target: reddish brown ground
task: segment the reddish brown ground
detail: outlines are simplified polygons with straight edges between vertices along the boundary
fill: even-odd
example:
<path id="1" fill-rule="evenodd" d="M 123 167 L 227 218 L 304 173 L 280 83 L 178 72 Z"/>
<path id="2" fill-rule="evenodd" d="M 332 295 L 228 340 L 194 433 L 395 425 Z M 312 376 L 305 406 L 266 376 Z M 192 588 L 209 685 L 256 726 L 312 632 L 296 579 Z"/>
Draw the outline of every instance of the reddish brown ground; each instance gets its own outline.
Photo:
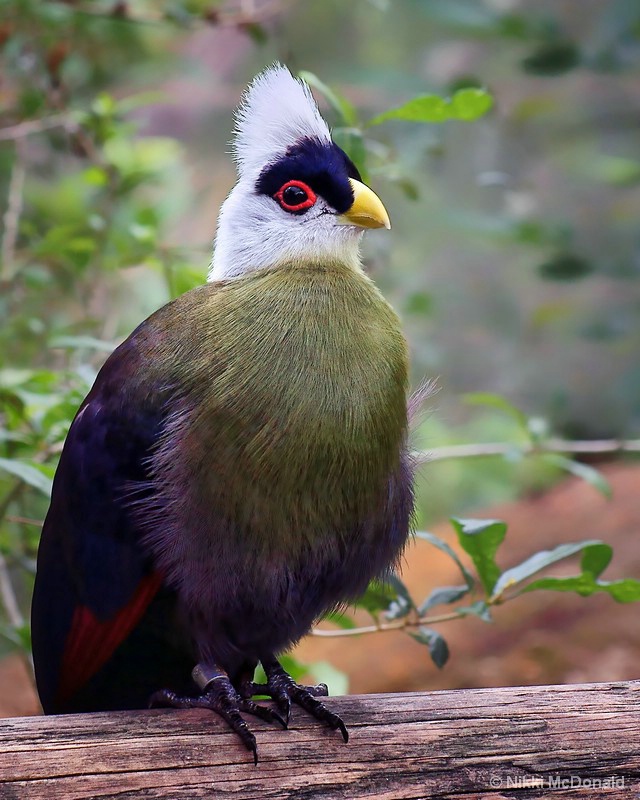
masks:
<path id="1" fill-rule="evenodd" d="M 306 638 L 296 653 L 304 661 L 327 660 L 350 675 L 350 692 L 366 692 L 630 679 L 640 677 L 640 629 L 638 604 L 620 606 L 604 595 L 586 599 L 557 593 L 539 592 L 518 599 L 496 610 L 492 626 L 472 618 L 440 625 L 451 649 L 450 663 L 440 672 L 432 665 L 425 647 L 414 642 L 405 634 L 395 632 L 343 639 Z M 613 487 L 614 496 L 610 502 L 585 483 L 571 478 L 543 496 L 482 510 L 474 516 L 505 519 L 510 526 L 500 559 L 502 567 L 511 566 L 536 551 L 553 547 L 558 543 L 598 537 L 614 546 L 614 562 L 604 577 L 640 577 L 640 466 L 612 465 L 602 469 Z M 416 542 L 408 551 L 404 577 L 418 599 L 426 596 L 433 586 L 460 584 L 459 574 L 447 557 L 423 542 Z M 0 662 L 0 717 L 37 713 L 38 705 L 24 665 L 16 656 Z M 433 531 L 451 542 L 450 525 L 442 524 Z"/>

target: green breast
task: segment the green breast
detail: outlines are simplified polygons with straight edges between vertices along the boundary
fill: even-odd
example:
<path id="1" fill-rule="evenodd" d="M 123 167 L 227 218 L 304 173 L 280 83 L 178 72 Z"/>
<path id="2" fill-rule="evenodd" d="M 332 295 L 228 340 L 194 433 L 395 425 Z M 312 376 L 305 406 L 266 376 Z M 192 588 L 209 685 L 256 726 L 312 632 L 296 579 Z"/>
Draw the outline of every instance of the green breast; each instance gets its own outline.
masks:
<path id="1" fill-rule="evenodd" d="M 376 510 L 383 498 L 389 473 L 397 466 L 406 433 L 407 350 L 397 316 L 366 275 L 339 264 L 328 267 L 285 268 L 257 273 L 237 280 L 199 287 L 149 319 L 143 343 L 158 380 L 175 384 L 176 405 L 180 407 L 166 435 L 166 446 L 159 451 L 155 469 L 169 481 L 178 469 L 191 488 L 193 502 L 213 502 L 244 529 L 256 525 L 276 531 L 297 531 L 301 535 L 317 535 L 320 530 L 353 522 Z"/>

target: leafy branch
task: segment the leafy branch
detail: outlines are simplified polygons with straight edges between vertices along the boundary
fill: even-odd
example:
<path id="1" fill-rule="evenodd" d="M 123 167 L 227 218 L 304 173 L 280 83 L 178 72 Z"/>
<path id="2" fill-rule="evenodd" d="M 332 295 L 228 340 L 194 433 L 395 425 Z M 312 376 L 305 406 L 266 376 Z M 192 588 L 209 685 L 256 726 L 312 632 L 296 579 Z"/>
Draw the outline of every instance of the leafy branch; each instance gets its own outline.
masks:
<path id="1" fill-rule="evenodd" d="M 465 458 L 492 457 L 501 457 L 513 462 L 534 456 L 542 458 L 548 463 L 587 482 L 608 498 L 612 492 L 603 474 L 584 462 L 566 456 L 570 454 L 578 456 L 631 453 L 640 452 L 640 439 L 567 440 L 552 435 L 546 420 L 538 416 L 529 416 L 500 395 L 479 392 L 467 394 L 464 399 L 471 404 L 493 409 L 512 418 L 516 422 L 520 440 L 511 442 L 475 443 L 436 447 L 428 451 L 414 451 L 413 456 L 419 464 L 442 460 Z"/>
<path id="2" fill-rule="evenodd" d="M 601 576 L 612 559 L 612 548 L 600 540 L 591 540 L 559 545 L 551 550 L 537 552 L 520 563 L 502 571 L 495 560 L 507 531 L 506 523 L 498 520 L 454 519 L 452 521 L 458 543 L 475 568 L 474 576 L 449 544 L 432 533 L 424 531 L 416 532 L 417 538 L 425 540 L 451 557 L 459 568 L 464 581 L 461 585 L 434 588 L 421 603 L 416 603 L 404 583 L 394 574 L 386 584 L 373 583 L 356 606 L 369 612 L 375 622 L 370 626 L 356 626 L 351 617 L 344 614 L 333 614 L 327 619 L 336 625 L 336 629 L 316 628 L 311 632 L 313 636 L 336 637 L 391 631 L 404 630 L 415 639 L 428 647 L 432 659 L 439 668 L 446 663 L 449 653 L 444 637 L 430 627 L 435 624 L 475 616 L 485 622 L 492 622 L 491 609 L 535 590 L 551 590 L 576 593 L 584 597 L 603 592 L 620 604 L 640 601 L 640 580 L 628 578 L 612 581 L 601 580 Z M 549 576 L 535 577 L 542 571 L 576 555 L 581 556 L 579 573 L 568 577 Z M 436 615 L 429 613 L 432 608 L 444 605 L 454 606 L 451 611 Z"/>
<path id="3" fill-rule="evenodd" d="M 71 132 L 75 132 L 78 126 L 78 115 L 74 112 L 54 114 L 36 119 L 26 120 L 16 124 L 0 128 L 0 141 L 20 140 L 29 136 L 58 128 L 63 128 Z"/>
<path id="4" fill-rule="evenodd" d="M 168 22 L 184 26 L 200 23 L 222 27 L 233 27 L 241 30 L 246 29 L 253 35 L 252 28 L 267 22 L 284 11 L 285 0 L 242 0 L 238 3 L 214 4 L 203 4 L 202 8 L 195 9 L 187 3 L 157 4 L 158 8 L 148 7 L 143 15 L 135 5 L 137 4 L 121 0 L 100 3 L 97 7 L 87 4 L 75 4 L 68 10 L 76 15 L 108 19 L 143 25 L 155 25 Z M 59 5 L 65 6 L 68 4 L 60 1 Z"/>
<path id="5" fill-rule="evenodd" d="M 420 95 L 409 100 L 399 107 L 388 109 L 366 120 L 362 120 L 356 107 L 338 90 L 326 84 L 312 72 L 302 70 L 298 75 L 325 99 L 338 118 L 338 125 L 333 128 L 333 136 L 348 153 L 366 180 L 373 173 L 395 184 L 411 199 L 418 198 L 418 190 L 411 178 L 405 173 L 389 147 L 369 135 L 372 128 L 391 120 L 398 120 L 413 123 L 439 124 L 449 121 L 473 122 L 488 114 L 494 104 L 493 96 L 487 89 L 480 87 L 469 87 L 458 89 L 449 97 L 432 94 Z"/>

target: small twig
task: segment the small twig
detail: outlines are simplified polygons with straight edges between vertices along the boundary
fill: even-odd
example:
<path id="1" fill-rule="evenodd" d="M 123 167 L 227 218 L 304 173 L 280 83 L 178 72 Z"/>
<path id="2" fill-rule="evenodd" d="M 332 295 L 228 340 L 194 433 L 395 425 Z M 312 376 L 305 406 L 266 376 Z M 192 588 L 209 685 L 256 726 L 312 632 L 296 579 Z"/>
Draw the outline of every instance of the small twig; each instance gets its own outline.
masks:
<path id="1" fill-rule="evenodd" d="M 548 439 L 543 442 L 518 444 L 510 443 L 486 443 L 453 445 L 434 448 L 428 451 L 414 451 L 413 455 L 420 462 L 428 462 L 458 458 L 504 456 L 516 453 L 524 455 L 552 453 L 570 453 L 593 454 L 631 452 L 640 452 L 640 440 L 597 440 L 571 441 L 559 439 Z"/>
<path id="2" fill-rule="evenodd" d="M 402 620 L 386 623 L 380 623 L 373 625 L 351 628 L 330 630 L 332 629 L 313 628 L 310 635 L 322 637 L 338 637 L 351 636 L 381 632 L 401 630 L 409 628 L 416 628 L 463 618 L 467 616 L 454 611 L 449 613 L 434 616 L 413 618 L 408 616 Z"/>
<path id="3" fill-rule="evenodd" d="M 0 521 L 4 518 L 7 511 L 13 502 L 20 496 L 26 485 L 22 480 L 18 479 L 14 483 L 13 485 L 2 499 L 0 499 Z"/>
<path id="4" fill-rule="evenodd" d="M 7 615 L 7 619 L 12 627 L 21 628 L 24 624 L 24 618 L 20 610 L 9 572 L 8 566 L 5 558 L 0 550 L 0 599 Z"/>
<path id="5" fill-rule="evenodd" d="M 16 142 L 15 151 L 15 159 L 12 168 L 8 192 L 7 208 L 3 218 L 4 230 L 0 255 L 2 270 L 0 277 L 0 282 L 9 281 L 13 276 L 16 246 L 18 235 L 19 223 L 23 205 L 23 191 L 26 172 L 24 162 L 24 154 L 21 142 Z"/>
<path id="6" fill-rule="evenodd" d="M 0 128 L 0 141 L 20 140 L 34 134 L 38 134 L 51 129 L 62 127 L 73 132 L 78 128 L 78 124 L 72 115 L 66 114 L 59 114 L 34 120 L 28 120 L 14 125 Z"/>
<path id="7" fill-rule="evenodd" d="M 36 519 L 27 517 L 11 515 L 7 515 L 5 518 L 6 522 L 14 523 L 30 525 L 36 527 L 43 527 L 43 521 Z"/>

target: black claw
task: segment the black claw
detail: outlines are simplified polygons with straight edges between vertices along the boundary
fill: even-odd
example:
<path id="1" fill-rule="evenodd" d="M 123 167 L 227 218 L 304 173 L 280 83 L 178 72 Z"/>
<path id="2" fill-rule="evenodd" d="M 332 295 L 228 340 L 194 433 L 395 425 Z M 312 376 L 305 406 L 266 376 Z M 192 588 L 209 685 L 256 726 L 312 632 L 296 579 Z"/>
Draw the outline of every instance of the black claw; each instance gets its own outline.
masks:
<path id="1" fill-rule="evenodd" d="M 291 718 L 291 699 L 288 694 L 279 687 L 274 687 L 273 693 L 271 696 L 280 710 L 284 715 L 285 720 L 288 726 Z"/>
<path id="2" fill-rule="evenodd" d="M 321 684 L 299 687 L 305 690 L 310 694 L 315 697 L 322 696 L 328 696 L 328 686 L 323 683 L 319 683 Z"/>
<path id="3" fill-rule="evenodd" d="M 279 714 L 276 712 L 272 712 L 272 715 L 275 721 L 279 722 L 285 730 L 288 729 L 288 716 L 286 720 Z"/>
<path id="4" fill-rule="evenodd" d="M 225 718 L 232 728 L 238 735 L 245 747 L 253 754 L 254 764 L 258 764 L 257 743 L 255 737 L 251 732 L 244 720 L 240 716 L 241 724 L 237 725 L 237 726 L 231 723 L 229 719 Z"/>
<path id="5" fill-rule="evenodd" d="M 195 696 L 181 696 L 170 690 L 161 690 L 154 693 L 149 700 L 149 707 L 167 706 L 177 708 L 205 708 L 218 713 L 238 736 L 246 748 L 253 754 L 254 764 L 258 763 L 257 743 L 254 735 L 240 712 L 245 712 L 271 723 L 276 722 L 286 728 L 287 724 L 280 714 L 253 701 L 245 685 L 237 692 L 228 677 L 222 670 L 211 668 L 207 673 L 214 676 L 203 688 L 202 694 Z"/>
<path id="6" fill-rule="evenodd" d="M 348 731 L 342 719 L 336 714 L 325 707 L 316 697 L 328 695 L 328 689 L 325 683 L 314 686 L 303 686 L 296 684 L 292 678 L 287 674 L 277 660 L 274 659 L 262 662 L 268 681 L 266 686 L 253 684 L 252 688 L 265 693 L 273 699 L 284 714 L 288 724 L 291 709 L 292 701 L 299 705 L 318 720 L 325 723 L 334 730 L 339 730 L 345 742 L 348 742 L 349 736 Z"/>
<path id="7" fill-rule="evenodd" d="M 247 698 L 244 698 L 240 700 L 238 705 L 240 710 L 253 715 L 268 723 L 278 722 L 285 729 L 287 728 L 287 724 L 283 718 L 277 713 L 271 709 L 259 705 L 252 700 Z"/>
<path id="8" fill-rule="evenodd" d="M 149 708 L 167 707 L 180 708 L 187 708 L 192 707 L 191 701 L 193 698 L 181 697 L 169 690 L 158 690 L 149 698 L 148 705 Z"/>
<path id="9" fill-rule="evenodd" d="M 198 675 L 206 675 L 201 684 L 202 694 L 195 696 L 181 696 L 170 690 L 157 691 L 149 698 L 149 707 L 167 706 L 177 708 L 205 708 L 218 713 L 238 736 L 247 750 L 253 754 L 254 765 L 258 763 L 257 741 L 241 712 L 248 713 L 270 723 L 276 722 L 286 729 L 290 718 L 292 703 L 299 705 L 318 720 L 324 723 L 334 730 L 339 730 L 345 742 L 349 739 L 348 731 L 342 719 L 315 698 L 329 694 L 326 684 L 311 686 L 298 685 L 284 670 L 277 660 L 273 659 L 262 663 L 268 678 L 267 684 L 258 684 L 247 680 L 240 682 L 237 689 L 231 682 L 226 673 L 216 667 L 198 668 Z M 281 713 L 260 705 L 251 698 L 257 694 L 262 694 L 274 700 Z"/>

